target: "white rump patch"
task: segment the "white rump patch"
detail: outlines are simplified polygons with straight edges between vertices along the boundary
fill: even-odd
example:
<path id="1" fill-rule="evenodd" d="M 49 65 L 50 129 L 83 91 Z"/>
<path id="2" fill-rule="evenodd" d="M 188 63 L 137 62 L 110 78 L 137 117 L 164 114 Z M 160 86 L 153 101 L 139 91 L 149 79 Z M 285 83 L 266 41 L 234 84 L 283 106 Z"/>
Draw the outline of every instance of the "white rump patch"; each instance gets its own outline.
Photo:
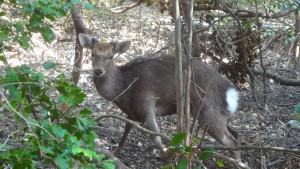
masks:
<path id="1" fill-rule="evenodd" d="M 231 114 L 232 115 L 237 111 L 238 107 L 239 94 L 237 90 L 233 88 L 229 88 L 226 93 L 227 111 L 228 110 Z"/>

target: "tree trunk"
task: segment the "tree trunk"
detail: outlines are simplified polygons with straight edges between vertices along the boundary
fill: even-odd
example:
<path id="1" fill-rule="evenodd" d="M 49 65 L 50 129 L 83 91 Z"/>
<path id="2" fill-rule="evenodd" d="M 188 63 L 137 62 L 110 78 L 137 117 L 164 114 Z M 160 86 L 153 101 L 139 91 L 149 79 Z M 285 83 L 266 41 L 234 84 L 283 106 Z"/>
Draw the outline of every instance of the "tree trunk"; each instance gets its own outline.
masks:
<path id="1" fill-rule="evenodd" d="M 175 14 L 174 16 L 175 18 L 175 42 L 176 46 L 175 75 L 176 88 L 177 106 L 177 131 L 178 133 L 183 132 L 183 125 L 184 105 L 184 97 L 183 82 L 182 63 L 182 54 L 181 35 L 181 21 L 179 8 L 179 4 L 178 0 L 174 0 L 173 2 L 174 8 L 173 10 Z"/>
<path id="2" fill-rule="evenodd" d="M 295 36 L 296 36 L 294 44 L 295 44 L 294 47 L 294 51 L 293 49 L 294 53 L 293 54 L 295 58 L 295 63 L 296 61 L 295 65 L 297 66 L 300 66 L 300 46 L 299 42 L 300 36 L 299 38 L 300 34 L 299 36 L 300 30 L 300 15 L 298 11 L 296 11 L 295 14 L 296 19 L 295 24 Z"/>
<path id="3" fill-rule="evenodd" d="M 86 28 L 83 22 L 77 6 L 75 6 L 73 10 L 71 12 L 72 18 L 73 20 L 76 33 L 76 40 L 74 64 L 72 75 L 73 75 L 74 84 L 77 85 L 78 81 L 79 81 L 80 73 L 82 66 L 83 53 L 83 49 L 79 43 L 78 34 L 81 33 L 85 33 L 86 29 Z"/>

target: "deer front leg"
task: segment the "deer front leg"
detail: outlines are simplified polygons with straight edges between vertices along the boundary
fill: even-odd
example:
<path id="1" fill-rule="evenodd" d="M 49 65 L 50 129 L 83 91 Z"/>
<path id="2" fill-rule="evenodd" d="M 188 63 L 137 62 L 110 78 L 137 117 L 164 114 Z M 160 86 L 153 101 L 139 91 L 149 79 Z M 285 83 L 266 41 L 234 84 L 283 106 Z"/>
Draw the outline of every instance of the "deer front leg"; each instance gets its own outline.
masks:
<path id="1" fill-rule="evenodd" d="M 131 128 L 132 130 L 132 125 L 128 123 L 126 123 L 125 128 L 125 130 L 121 139 L 119 143 L 117 148 L 113 151 L 113 154 L 117 154 L 121 152 L 123 149 L 125 145 L 125 143 L 129 133 L 130 133 Z"/>

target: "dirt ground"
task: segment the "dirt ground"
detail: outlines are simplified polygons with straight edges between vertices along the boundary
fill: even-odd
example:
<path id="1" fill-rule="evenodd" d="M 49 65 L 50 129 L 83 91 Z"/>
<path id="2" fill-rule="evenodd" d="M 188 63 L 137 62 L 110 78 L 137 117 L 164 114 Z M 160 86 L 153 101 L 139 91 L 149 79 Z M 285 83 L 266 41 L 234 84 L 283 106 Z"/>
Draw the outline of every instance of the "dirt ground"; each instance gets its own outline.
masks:
<path id="1" fill-rule="evenodd" d="M 271 80 L 267 79 L 267 104 L 265 112 L 255 107 L 251 97 L 251 91 L 249 87 L 241 88 L 241 97 L 239 109 L 234 118 L 231 119 L 230 124 L 238 131 L 241 141 L 245 142 L 249 145 L 258 146 L 283 147 L 291 149 L 300 149 L 300 130 L 294 129 L 289 127 L 288 122 L 294 118 L 291 115 L 295 105 L 300 103 L 300 86 L 295 87 L 281 86 L 275 83 Z M 131 40 L 132 44 L 128 52 L 118 58 L 118 63 L 122 64 L 136 57 L 154 53 L 158 51 L 163 52 L 169 52 L 173 50 L 174 42 L 174 27 L 168 14 L 161 14 L 156 6 L 146 7 L 143 5 L 122 14 L 112 15 L 103 9 L 94 14 L 90 22 L 85 19 L 89 34 L 106 41 L 116 40 L 118 41 Z M 75 39 L 74 32 L 62 23 L 65 20 L 58 20 L 57 24 L 54 28 L 57 36 L 57 40 L 50 44 L 44 44 L 39 35 L 35 35 L 33 38 L 34 49 L 30 51 L 25 51 L 21 49 L 8 53 L 9 58 L 8 61 L 11 65 L 26 63 L 41 63 L 47 60 L 54 60 L 61 65 L 58 72 L 44 72 L 50 76 L 54 76 L 60 72 L 64 72 L 71 77 L 70 73 L 72 69 Z M 158 150 L 151 148 L 153 143 L 146 134 L 133 129 L 130 134 L 123 152 L 116 156 L 126 165 L 131 168 L 138 169 L 142 169 L 161 168 L 165 165 L 172 162 L 162 157 Z M 300 168 L 300 154 L 286 153 L 272 151 L 246 150 L 242 152 L 242 160 L 252 168 L 284 169 L 282 168 L 291 169 Z M 84 90 L 88 97 L 82 106 L 93 109 L 95 119 L 100 115 L 113 113 L 114 114 L 124 115 L 121 111 L 110 102 L 105 100 L 99 96 L 93 84 L 91 66 L 89 57 L 85 57 L 84 60 L 83 70 L 79 84 Z M 118 120 L 106 119 L 99 123 L 97 130 L 100 136 L 100 141 L 104 148 L 112 150 L 116 147 L 122 135 L 124 124 Z M 288 59 L 285 55 L 280 55 L 280 59 L 276 58 L 278 63 L 276 69 L 280 75 L 300 80 L 300 68 L 284 68 Z M 161 131 L 170 136 L 174 135 L 176 131 L 176 125 L 175 116 L 169 116 L 167 117 L 158 117 L 158 121 Z M 257 78 L 256 85 L 260 103 L 262 99 L 263 84 L 260 78 Z M 217 166 L 214 159 L 203 162 L 202 168 L 222 168 Z M 219 145 L 214 139 L 207 137 L 204 144 L 208 144 Z M 270 51 L 263 56 L 268 59 L 274 60 L 274 53 Z M 224 162 L 226 168 L 236 168 L 236 166 Z M 227 156 L 228 152 L 219 152 Z M 85 52 L 85 56 L 89 56 L 89 52 Z M 13 57 L 18 53 L 18 57 Z"/>

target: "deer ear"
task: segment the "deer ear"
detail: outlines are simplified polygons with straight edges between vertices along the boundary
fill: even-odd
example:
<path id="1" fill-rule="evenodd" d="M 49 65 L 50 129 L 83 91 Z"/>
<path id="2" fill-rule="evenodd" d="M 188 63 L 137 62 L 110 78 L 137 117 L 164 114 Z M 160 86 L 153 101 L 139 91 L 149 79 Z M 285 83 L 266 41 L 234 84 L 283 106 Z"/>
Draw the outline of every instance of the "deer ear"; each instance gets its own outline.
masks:
<path id="1" fill-rule="evenodd" d="M 86 34 L 80 33 L 79 32 L 78 37 L 79 41 L 81 46 L 84 48 L 90 49 L 92 46 L 92 38 L 88 37 Z"/>
<path id="2" fill-rule="evenodd" d="M 115 45 L 115 52 L 119 53 L 123 53 L 127 51 L 129 49 L 131 42 L 132 41 L 126 41 L 122 42 L 117 42 Z"/>

